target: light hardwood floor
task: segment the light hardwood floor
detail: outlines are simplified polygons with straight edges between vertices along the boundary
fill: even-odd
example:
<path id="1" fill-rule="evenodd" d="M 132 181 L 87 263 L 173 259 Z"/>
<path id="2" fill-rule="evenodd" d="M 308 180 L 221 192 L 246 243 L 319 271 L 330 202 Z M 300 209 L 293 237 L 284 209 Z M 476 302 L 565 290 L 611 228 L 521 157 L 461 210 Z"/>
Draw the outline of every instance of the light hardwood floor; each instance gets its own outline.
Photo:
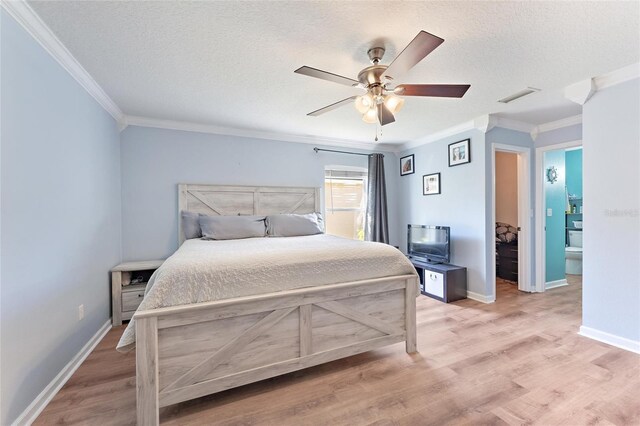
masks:
<path id="1" fill-rule="evenodd" d="M 161 423 L 174 425 L 235 424 L 300 425 L 395 425 L 489 424 L 594 425 L 640 425 L 640 356 L 577 335 L 581 319 L 581 277 L 569 276 L 570 285 L 539 294 L 523 294 L 507 282 L 498 282 L 498 301 L 491 305 L 468 300 L 446 305 L 420 295 L 417 314 L 419 354 L 409 356 L 401 344 L 161 409 Z M 135 423 L 135 354 L 119 354 L 114 348 L 123 328 L 118 326 L 110 332 L 39 417 L 37 424 L 73 424 L 126 425 Z"/>

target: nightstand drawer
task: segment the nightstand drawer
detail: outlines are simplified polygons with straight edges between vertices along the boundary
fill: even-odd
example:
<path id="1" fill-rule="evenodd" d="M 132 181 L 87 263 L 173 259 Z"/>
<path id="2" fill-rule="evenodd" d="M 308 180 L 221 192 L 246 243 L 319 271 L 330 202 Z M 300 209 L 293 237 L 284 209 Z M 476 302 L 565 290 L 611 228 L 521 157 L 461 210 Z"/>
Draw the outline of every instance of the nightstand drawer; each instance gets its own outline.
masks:
<path id="1" fill-rule="evenodd" d="M 133 291 L 123 291 L 122 296 L 122 311 L 135 311 L 138 307 L 142 301 L 144 296 L 144 288 L 143 290 Z"/>
<path id="2" fill-rule="evenodd" d="M 504 258 L 513 258 L 517 259 L 518 257 L 518 245 L 516 244 L 502 244 L 498 245 L 498 255 L 501 259 Z"/>
<path id="3" fill-rule="evenodd" d="M 156 260 L 152 261 L 128 262 L 119 264 L 111 270 L 112 310 L 112 326 L 121 326 L 123 320 L 129 320 L 137 309 L 143 299 L 147 282 L 151 276 L 162 264 L 164 260 Z"/>

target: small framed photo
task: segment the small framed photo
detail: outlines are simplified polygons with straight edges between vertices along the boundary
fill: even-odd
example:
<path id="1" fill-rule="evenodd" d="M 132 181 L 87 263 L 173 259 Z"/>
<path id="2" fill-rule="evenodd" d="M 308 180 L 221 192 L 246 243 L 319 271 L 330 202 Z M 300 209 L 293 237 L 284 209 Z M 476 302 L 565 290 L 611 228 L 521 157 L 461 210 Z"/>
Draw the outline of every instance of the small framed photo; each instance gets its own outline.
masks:
<path id="1" fill-rule="evenodd" d="M 431 195 L 440 194 L 441 190 L 440 173 L 432 173 L 434 174 L 424 175 L 423 178 L 423 195 Z"/>
<path id="2" fill-rule="evenodd" d="M 449 151 L 448 157 L 449 161 L 449 167 L 451 167 L 463 164 L 470 163 L 470 139 L 466 139 L 461 141 L 453 143 L 448 145 Z"/>
<path id="3" fill-rule="evenodd" d="M 415 164 L 414 155 L 412 154 L 407 156 L 400 158 L 400 175 L 402 176 L 412 174 L 415 172 Z"/>

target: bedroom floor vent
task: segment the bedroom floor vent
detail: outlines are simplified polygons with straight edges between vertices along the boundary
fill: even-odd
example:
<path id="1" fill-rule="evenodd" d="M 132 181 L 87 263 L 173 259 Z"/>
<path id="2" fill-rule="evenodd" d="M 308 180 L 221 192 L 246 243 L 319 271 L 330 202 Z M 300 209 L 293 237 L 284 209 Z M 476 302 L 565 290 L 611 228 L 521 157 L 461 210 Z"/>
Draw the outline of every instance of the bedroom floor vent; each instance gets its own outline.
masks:
<path id="1" fill-rule="evenodd" d="M 527 87 L 527 88 L 499 100 L 498 101 L 498 102 L 506 104 L 523 97 L 536 92 L 540 91 L 540 89 L 529 87 Z"/>

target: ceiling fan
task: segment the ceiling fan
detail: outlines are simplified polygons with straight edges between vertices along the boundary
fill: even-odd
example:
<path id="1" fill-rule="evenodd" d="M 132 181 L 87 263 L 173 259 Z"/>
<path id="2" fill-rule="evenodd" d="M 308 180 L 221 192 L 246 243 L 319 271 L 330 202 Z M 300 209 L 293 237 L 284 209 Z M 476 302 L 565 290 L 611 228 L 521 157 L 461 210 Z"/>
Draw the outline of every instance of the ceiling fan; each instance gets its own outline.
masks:
<path id="1" fill-rule="evenodd" d="M 356 80 L 310 67 L 303 66 L 293 72 L 296 73 L 366 90 L 366 94 L 359 96 L 352 96 L 306 114 L 316 116 L 326 113 L 354 101 L 357 109 L 366 123 L 374 123 L 378 122 L 383 126 L 395 121 L 394 115 L 403 107 L 404 99 L 400 96 L 418 96 L 462 98 L 471 85 L 431 84 L 402 84 L 391 87 L 394 80 L 402 76 L 441 44 L 445 40 L 422 30 L 417 35 L 397 57 L 388 65 L 381 65 L 380 62 L 385 52 L 384 47 L 374 47 L 368 50 L 368 55 L 373 65 L 361 70 Z"/>

